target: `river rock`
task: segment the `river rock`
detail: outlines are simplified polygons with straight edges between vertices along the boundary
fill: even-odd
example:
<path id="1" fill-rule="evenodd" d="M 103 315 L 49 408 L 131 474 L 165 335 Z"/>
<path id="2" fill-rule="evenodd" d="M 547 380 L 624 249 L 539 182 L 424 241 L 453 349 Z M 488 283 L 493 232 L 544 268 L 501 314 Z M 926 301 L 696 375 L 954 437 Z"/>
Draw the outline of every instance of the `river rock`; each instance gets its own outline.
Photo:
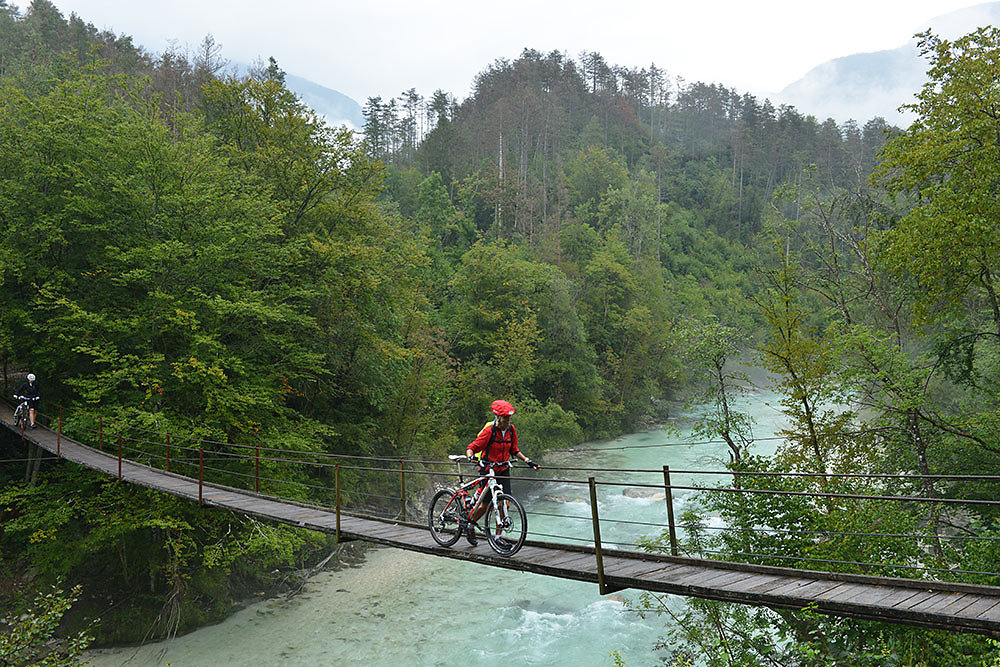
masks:
<path id="1" fill-rule="evenodd" d="M 625 488 L 622 493 L 625 496 L 630 498 L 656 500 L 664 500 L 666 496 L 664 492 L 648 488 Z"/>
<path id="2" fill-rule="evenodd" d="M 563 504 L 568 503 L 578 503 L 583 504 L 588 502 L 582 498 L 568 498 L 564 496 L 546 495 L 542 497 L 545 500 L 551 502 Z"/>

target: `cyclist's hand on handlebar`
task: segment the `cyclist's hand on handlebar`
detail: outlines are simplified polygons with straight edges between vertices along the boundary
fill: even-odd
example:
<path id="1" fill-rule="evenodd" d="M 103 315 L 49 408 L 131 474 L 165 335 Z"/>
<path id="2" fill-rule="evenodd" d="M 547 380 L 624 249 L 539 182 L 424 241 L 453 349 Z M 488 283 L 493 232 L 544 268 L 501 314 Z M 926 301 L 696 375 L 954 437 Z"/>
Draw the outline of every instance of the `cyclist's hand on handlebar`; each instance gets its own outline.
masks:
<path id="1" fill-rule="evenodd" d="M 530 459 L 527 459 L 525 462 L 526 465 L 536 471 L 540 470 L 540 466 L 536 463 Z"/>

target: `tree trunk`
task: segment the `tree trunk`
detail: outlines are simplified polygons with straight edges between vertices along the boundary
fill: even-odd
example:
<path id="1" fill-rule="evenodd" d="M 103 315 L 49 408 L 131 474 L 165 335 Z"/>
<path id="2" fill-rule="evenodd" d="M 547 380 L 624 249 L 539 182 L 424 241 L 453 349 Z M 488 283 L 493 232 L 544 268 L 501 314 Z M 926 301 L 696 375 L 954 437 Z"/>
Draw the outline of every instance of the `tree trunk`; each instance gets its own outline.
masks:
<path id="1" fill-rule="evenodd" d="M 504 185 L 504 164 L 503 155 L 504 149 L 502 127 L 499 136 L 498 159 L 498 194 L 495 206 L 495 223 L 497 238 L 498 242 L 501 237 L 501 221 L 503 213 L 502 201 Z"/>
<path id="2" fill-rule="evenodd" d="M 662 267 L 661 260 L 662 230 L 662 195 L 660 178 L 660 171 L 658 168 L 656 177 L 657 179 L 657 246 L 656 251 L 657 265 Z"/>
<path id="3" fill-rule="evenodd" d="M 922 484 L 924 496 L 928 498 L 937 498 L 932 482 L 928 477 L 930 473 L 927 457 L 927 445 L 923 438 L 920 430 L 918 414 L 911 410 L 908 415 L 910 430 L 917 450 L 920 473 L 923 477 Z M 935 503 L 930 506 L 930 520 L 934 535 L 933 548 L 936 556 L 943 557 L 943 550 L 940 538 L 940 525 L 939 508 Z"/>
<path id="4" fill-rule="evenodd" d="M 742 242 L 742 217 L 744 170 L 743 159 L 743 153 L 742 149 L 740 154 L 739 175 L 738 207 L 738 242 Z"/>

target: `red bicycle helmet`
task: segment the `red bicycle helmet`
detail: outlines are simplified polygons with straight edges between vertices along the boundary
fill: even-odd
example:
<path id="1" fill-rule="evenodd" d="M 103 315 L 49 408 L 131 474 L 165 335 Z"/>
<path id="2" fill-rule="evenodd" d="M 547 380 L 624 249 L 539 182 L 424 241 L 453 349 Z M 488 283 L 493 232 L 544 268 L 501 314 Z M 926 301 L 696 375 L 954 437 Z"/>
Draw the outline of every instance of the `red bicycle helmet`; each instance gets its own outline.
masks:
<path id="1" fill-rule="evenodd" d="M 512 404 L 504 400 L 495 400 L 491 405 L 492 412 L 496 415 L 500 416 L 511 415 L 515 414 L 515 410 L 512 405 Z"/>

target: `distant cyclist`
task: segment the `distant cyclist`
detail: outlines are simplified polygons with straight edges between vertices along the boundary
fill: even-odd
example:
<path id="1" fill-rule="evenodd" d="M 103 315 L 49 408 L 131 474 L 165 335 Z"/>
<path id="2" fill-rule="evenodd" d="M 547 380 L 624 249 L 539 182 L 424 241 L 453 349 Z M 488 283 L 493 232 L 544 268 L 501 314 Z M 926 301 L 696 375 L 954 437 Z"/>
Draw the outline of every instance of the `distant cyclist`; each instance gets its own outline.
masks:
<path id="1" fill-rule="evenodd" d="M 16 395 L 28 399 L 30 428 L 32 429 L 36 428 L 36 411 L 40 401 L 41 393 L 35 374 L 29 373 L 26 380 L 18 390 Z"/>
<path id="2" fill-rule="evenodd" d="M 506 464 L 514 455 L 535 470 L 540 470 L 539 466 L 519 450 L 516 430 L 509 420 L 515 411 L 510 402 L 503 400 L 495 400 L 491 406 L 495 419 L 483 427 L 476 439 L 467 446 L 465 455 L 471 458 L 480 453 L 480 476 L 488 471 L 487 461 L 504 464 L 493 468 L 496 479 L 506 494 L 511 494 L 510 469 Z M 492 501 L 491 497 L 485 497 L 472 515 L 473 521 L 477 521 L 488 509 Z M 478 542 L 474 532 L 474 526 L 470 523 L 466 528 L 466 536 L 469 543 L 475 546 Z"/>

